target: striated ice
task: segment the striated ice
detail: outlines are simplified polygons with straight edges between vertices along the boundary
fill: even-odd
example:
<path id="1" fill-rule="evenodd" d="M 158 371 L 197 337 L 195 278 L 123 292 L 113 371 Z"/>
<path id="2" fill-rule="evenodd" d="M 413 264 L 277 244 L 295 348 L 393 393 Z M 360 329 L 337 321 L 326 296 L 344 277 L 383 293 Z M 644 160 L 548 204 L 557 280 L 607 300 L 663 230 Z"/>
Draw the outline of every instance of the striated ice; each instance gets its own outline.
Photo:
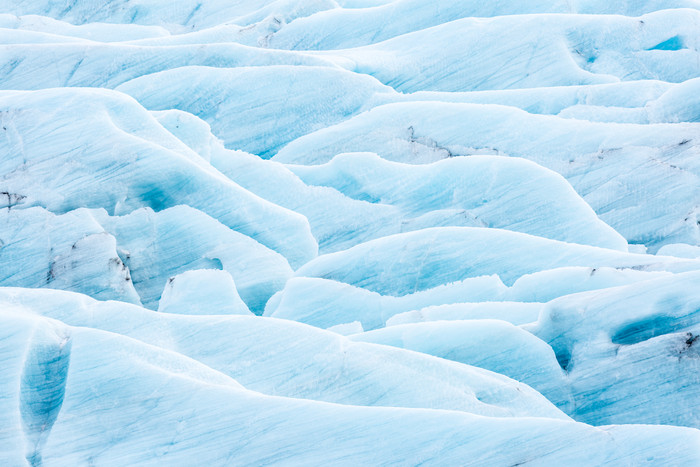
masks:
<path id="1" fill-rule="evenodd" d="M 179 109 L 196 115 L 208 122 L 216 136 L 224 141 L 226 147 L 244 150 L 268 159 L 289 142 L 316 129 L 330 126 L 362 111 L 374 94 L 394 91 L 372 78 L 329 67 L 297 66 L 277 66 L 235 67 L 231 68 L 199 67 L 183 67 L 146 75 L 124 83 L 115 88 L 136 98 L 142 105 L 151 110 Z M 270 122 L 262 128 L 260 121 Z M 182 83 L 175 88 L 173 82 Z"/>
<path id="2" fill-rule="evenodd" d="M 227 227 L 218 221 L 197 210 L 185 205 L 180 205 L 157 212 L 149 208 L 141 208 L 123 216 L 107 216 L 103 210 L 94 213 L 96 219 L 115 237 L 125 265 L 129 268 L 134 285 L 145 307 L 155 309 L 164 287 L 172 276 L 194 269 L 218 269 L 227 271 L 233 278 L 237 292 L 251 310 L 260 313 L 270 296 L 283 287 L 293 272 L 285 258 L 251 238 Z"/>
<path id="3" fill-rule="evenodd" d="M 95 208 L 101 207 L 111 214 L 120 215 L 141 207 L 149 207 L 157 211 L 180 204 L 198 208 L 228 227 L 251 237 L 287 257 L 291 264 L 298 266 L 316 255 L 317 247 L 305 218 L 253 195 L 221 174 L 163 128 L 134 100 L 123 94 L 105 90 L 61 89 L 30 92 L 10 92 L 2 94 L 2 119 L 7 137 L 0 140 L 0 149 L 10 155 L 0 160 L 0 166 L 6 175 L 2 181 L 2 189 L 12 195 L 22 207 L 39 205 L 55 212 L 64 212 L 81 207 Z M 72 125 L 61 124 L 62 118 L 71 118 Z"/>
<path id="4" fill-rule="evenodd" d="M 700 461 L 700 294 L 700 2 L 696 0 L 547 0 L 482 2 L 449 0 L 111 0 L 5 0 L 0 13 L 0 466 L 246 465 L 699 465 Z"/>
<path id="5" fill-rule="evenodd" d="M 585 292 L 558 298 L 548 303 L 543 309 L 538 322 L 527 328 L 552 346 L 562 367 L 567 371 L 576 408 L 572 414 L 576 419 L 595 424 L 627 423 L 633 419 L 637 422 L 694 426 L 700 426 L 697 415 L 698 367 L 697 336 L 700 332 L 700 299 L 697 285 L 700 277 L 696 271 L 594 292 Z"/>
<path id="6" fill-rule="evenodd" d="M 33 207 L 25 209 L 0 209 L 2 266 L 0 270 L 0 280 L 3 286 L 44 287 L 61 289 L 84 293 L 102 300 L 111 299 L 140 304 L 141 300 L 134 286 L 130 271 L 119 256 L 117 242 L 87 210 L 75 210 L 62 215 L 56 215 L 40 207 Z"/>
<path id="7" fill-rule="evenodd" d="M 303 136 L 283 148 L 273 159 L 279 162 L 301 164 L 323 164 L 342 152 L 373 152 L 386 159 L 411 163 L 435 162 L 451 155 L 501 154 L 526 158 L 563 175 L 603 221 L 617 230 L 631 243 L 647 244 L 653 252 L 665 243 L 696 243 L 700 237 L 698 223 L 697 201 L 700 196 L 698 153 L 700 148 L 693 136 L 700 132 L 698 123 L 658 124 L 625 124 L 581 121 L 547 115 L 534 115 L 509 106 L 431 102 L 407 102 L 383 105 L 334 126 Z M 631 172 L 623 167 L 635 167 Z"/>
<path id="8" fill-rule="evenodd" d="M 584 454 L 598 464 L 606 461 L 696 463 L 698 455 L 683 447 L 697 442 L 697 431 L 674 427 L 616 427 L 597 429 L 570 421 L 531 417 L 493 418 L 455 412 L 391 408 L 356 407 L 267 396 L 244 389 L 232 379 L 179 355 L 113 333 L 62 326 L 59 334 L 53 328 L 56 322 L 23 313 L 2 311 L 2 342 L 19 342 L 38 332 L 60 336 L 49 348 L 34 340 L 31 344 L 55 359 L 63 351 L 69 364 L 67 370 L 44 360 L 24 361 L 24 352 L 3 352 L 3 386 L 26 388 L 27 406 L 34 402 L 32 388 L 41 383 L 31 376 L 35 371 L 50 371 L 53 376 L 51 390 L 60 409 L 56 422 L 44 425 L 49 433 L 37 444 L 31 426 L 18 431 L 4 455 L 8 462 L 18 463 L 25 456 L 51 463 L 146 464 L 166 461 L 193 463 L 256 463 L 293 461 L 312 462 L 370 462 L 378 456 L 396 463 L 417 462 L 440 463 L 434 457 L 436 444 L 444 453 L 440 460 L 478 464 L 488 460 L 510 464 L 534 458 L 543 462 L 570 463 Z M 17 410 L 6 410 L 8 402 L 2 401 L 3 426 L 18 426 L 20 422 Z M 332 450 L 328 441 L 308 444 L 293 438 L 279 445 L 278 430 L 306 439 L 334 440 Z M 563 450 L 546 449 L 573 437 L 578 442 Z M 517 441 L 522 449 L 504 449 Z M 300 417 L 313 423 L 297 424 Z"/>
<path id="9" fill-rule="evenodd" d="M 407 220 L 403 222 L 403 231 L 443 225 L 501 228 L 564 241 L 627 251 L 627 242 L 618 233 L 602 222 L 591 209 L 559 175 L 523 159 L 488 156 L 474 156 L 467 158 L 452 158 L 427 165 L 417 166 L 386 161 L 374 154 L 346 154 L 336 156 L 327 164 L 316 166 L 289 166 L 307 184 L 332 187 L 354 199 L 376 203 L 395 205 L 416 218 L 430 214 L 430 222 L 424 226 Z M 406 184 L 412 189 L 404 191 L 399 188 Z"/>
<path id="10" fill-rule="evenodd" d="M 398 325 L 354 335 L 350 337 L 357 341 L 378 343 L 416 351 L 476 366 L 500 373 L 527 384 L 534 388 L 566 412 L 570 412 L 571 399 L 565 373 L 558 364 L 554 352 L 550 346 L 530 333 L 504 321 L 493 319 L 471 319 L 473 320 L 439 321 Z"/>
<path id="11" fill-rule="evenodd" d="M 506 285 L 511 285 L 523 275 L 564 266 L 578 266 L 628 268 L 655 271 L 681 272 L 700 269 L 700 261 L 651 255 L 635 254 L 600 248 L 566 243 L 500 229 L 463 227 L 437 227 L 377 239 L 340 252 L 319 256 L 296 271 L 297 276 L 330 279 L 361 287 L 386 295 L 400 296 L 468 278 L 497 274 Z"/>
<path id="12" fill-rule="evenodd" d="M 250 311 L 237 292 L 235 284 L 230 274 L 226 271 L 214 269 L 192 269 L 169 279 L 158 303 L 158 312 L 199 315 L 235 314 L 250 315 Z"/>
<path id="13" fill-rule="evenodd" d="M 290 321 L 235 315 L 176 315 L 156 312 L 118 302 L 97 302 L 84 296 L 58 291 L 31 291 L 8 288 L 0 290 L 0 301 L 8 308 L 24 307 L 26 311 L 43 315 L 70 325 L 99 329 L 120 334 L 184 355 L 236 380 L 250 389 L 274 395 L 356 405 L 435 408 L 461 411 L 497 417 L 532 416 L 569 419 L 546 399 L 526 385 L 492 372 L 435 358 L 422 354 L 362 343 L 355 343 L 337 334 Z"/>
<path id="14" fill-rule="evenodd" d="M 366 330 L 382 327 L 395 319 L 404 319 L 417 313 L 421 321 L 434 314 L 437 319 L 497 318 L 521 325 L 536 320 L 542 303 L 564 295 L 585 291 L 603 289 L 672 275 L 664 271 L 642 271 L 628 268 L 594 267 L 560 267 L 523 275 L 508 288 L 496 274 L 473 277 L 398 297 L 378 293 L 332 280 L 303 277 L 293 277 L 286 283 L 284 288 L 269 300 L 265 309 L 265 315 L 294 320 L 324 328 L 359 321 Z"/>

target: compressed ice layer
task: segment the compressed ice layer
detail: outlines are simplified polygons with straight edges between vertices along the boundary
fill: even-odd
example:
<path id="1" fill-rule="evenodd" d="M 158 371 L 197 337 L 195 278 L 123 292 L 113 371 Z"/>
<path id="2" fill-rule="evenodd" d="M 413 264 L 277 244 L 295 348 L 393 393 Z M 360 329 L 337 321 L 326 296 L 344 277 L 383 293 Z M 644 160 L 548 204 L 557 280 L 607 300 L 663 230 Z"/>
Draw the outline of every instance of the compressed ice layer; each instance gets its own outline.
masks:
<path id="1" fill-rule="evenodd" d="M 5 175 L 0 187 L 19 207 L 42 206 L 53 212 L 62 213 L 81 207 L 104 208 L 111 214 L 122 215 L 142 207 L 150 207 L 156 212 L 182 203 L 201 210 L 226 226 L 251 237 L 285 256 L 296 268 L 316 255 L 317 245 L 309 230 L 308 222 L 302 216 L 261 199 L 228 179 L 162 127 L 136 102 L 123 94 L 105 90 L 54 89 L 34 92 L 7 92 L 2 95 L 2 116 L 5 138 L 0 139 L 0 150 L 9 155 L 0 161 L 0 168 Z"/>
<path id="2" fill-rule="evenodd" d="M 491 416 L 540 416 L 552 418 L 568 418 L 541 395 L 525 385 L 498 374 L 416 353 L 362 343 L 354 343 L 336 334 L 289 321 L 242 316 L 200 316 L 159 313 L 118 302 L 96 302 L 85 296 L 63 292 L 0 288 L 0 300 L 9 308 L 24 307 L 26 313 L 37 313 L 72 325 L 95 328 L 117 333 L 190 357 L 244 384 L 247 388 L 275 395 L 357 405 L 434 408 L 462 411 Z"/>
<path id="3" fill-rule="evenodd" d="M 12 430 L 2 454 L 9 463 L 20 463 L 26 458 L 52 463 L 140 463 L 161 462 L 165 460 L 215 463 L 264 463 L 284 458 L 290 462 L 370 462 L 378 457 L 397 463 L 412 462 L 441 463 L 445 461 L 472 464 L 495 461 L 510 464 L 529 459 L 558 463 L 573 463 L 583 456 L 595 463 L 617 462 L 697 463 L 697 431 L 674 427 L 631 426 L 596 429 L 572 421 L 530 417 L 493 418 L 455 412 L 419 409 L 355 407 L 269 396 L 244 389 L 232 379 L 180 355 L 117 334 L 63 325 L 53 320 L 38 317 L 21 308 L 2 311 L 1 342 L 13 345 L 14 351 L 2 352 L 2 385 L 10 395 L 22 387 L 29 388 L 37 381 L 31 377 L 42 365 L 53 374 L 58 413 L 53 424 L 47 424 L 42 443 L 33 443 L 32 431 Z M 46 360 L 26 360 L 22 343 L 38 333 L 57 336 L 52 346 L 44 346 L 47 358 L 61 356 L 70 363 L 66 372 L 61 365 L 46 367 Z M 21 418 L 12 401 L 2 398 L 2 425 L 19 428 Z M 296 434 L 281 447 L 277 442 L 280 432 Z M 334 450 L 326 443 L 301 443 L 301 439 L 333 440 Z M 52 414 L 50 407 L 37 407 L 36 415 Z M 440 459 L 434 458 L 436 444 L 440 447 Z M 315 422 L 299 425 L 299 418 Z M 552 452 L 551 445 L 567 446 Z M 574 445 L 565 441 L 572 438 L 578 439 Z M 28 408 L 34 399 L 25 399 Z M 26 420 L 33 412 L 23 412 Z"/>
<path id="4" fill-rule="evenodd" d="M 273 159 L 280 162 L 299 164 L 323 164 L 343 152 L 373 152 L 385 159 L 403 162 L 424 164 L 459 155 L 484 154 L 500 154 L 526 158 L 563 175 L 602 219 L 625 237 L 630 243 L 645 244 L 654 252 L 665 243 L 697 243 L 700 239 L 697 204 L 700 197 L 698 145 L 693 137 L 700 129 L 697 123 L 659 124 L 624 124 L 580 121 L 545 115 L 534 115 L 515 108 L 497 105 L 466 104 L 431 102 L 412 102 L 382 105 L 337 125 L 303 136 L 283 148 Z"/>
<path id="5" fill-rule="evenodd" d="M 599 220 L 593 211 L 559 175 L 523 159 L 488 156 L 474 156 L 467 158 L 451 158 L 428 165 L 417 166 L 386 161 L 374 154 L 340 154 L 326 164 L 315 166 L 288 166 L 307 184 L 333 187 L 353 199 L 398 206 L 416 219 L 403 221 L 403 231 L 441 225 L 439 213 L 444 220 L 444 225 L 459 225 L 452 217 L 469 218 L 471 226 L 502 228 L 573 243 L 579 243 L 627 251 L 627 243 L 619 234 Z M 421 216 L 429 217 L 422 226 Z"/>
<path id="6" fill-rule="evenodd" d="M 212 314 L 250 314 L 250 311 L 238 294 L 234 281 L 228 272 L 215 269 L 202 269 L 200 270 L 190 270 L 169 279 L 164 289 L 158 304 L 158 311 L 164 313 L 209 315 Z"/>
<path id="7" fill-rule="evenodd" d="M 523 275 L 558 267 L 575 266 L 629 268 L 653 271 L 681 272 L 700 268 L 700 262 L 669 257 L 635 254 L 581 245 L 564 243 L 500 229 L 457 227 L 437 227 L 373 240 L 344 251 L 320 256 L 295 271 L 297 276 L 330 279 L 367 289 L 385 295 L 401 296 L 467 278 L 497 274 L 506 285 L 511 285 Z"/>
<path id="8" fill-rule="evenodd" d="M 223 140 L 228 148 L 244 150 L 268 159 L 289 142 L 316 129 L 337 123 L 362 111 L 368 101 L 377 93 L 387 93 L 391 90 L 372 78 L 329 67 L 278 66 L 265 66 L 226 68 L 204 67 L 183 67 L 146 75 L 122 84 L 116 88 L 134 97 L 147 108 L 153 110 L 179 109 L 196 115 L 210 123 L 214 134 Z"/>
<path id="9" fill-rule="evenodd" d="M 498 320 L 466 320 L 462 321 L 439 321 L 399 325 L 353 335 L 352 339 L 357 341 L 378 343 L 416 351 L 476 366 L 509 376 L 534 388 L 566 412 L 570 411 L 571 398 L 567 380 L 564 373 L 558 364 L 552 348 L 544 342 L 531 334 L 507 322 Z"/>
<path id="10" fill-rule="evenodd" d="M 538 322 L 527 328 L 552 346 L 562 367 L 567 371 L 576 407 L 572 414 L 576 419 L 594 424 L 627 423 L 673 424 L 698 427 L 698 362 L 697 337 L 700 332 L 698 286 L 699 275 L 696 271 L 594 292 L 587 292 L 562 297 L 549 302 L 543 310 Z"/>
<path id="11" fill-rule="evenodd" d="M 317 278 L 293 277 L 285 285 L 284 289 L 270 298 L 265 309 L 265 315 L 294 320 L 324 328 L 359 321 L 366 331 L 394 323 L 430 320 L 489 318 L 503 319 L 514 324 L 524 324 L 537 320 L 541 304 L 558 297 L 578 292 L 618 286 L 671 275 L 664 271 L 641 271 L 625 268 L 620 269 L 608 267 L 561 267 L 523 275 L 508 288 L 496 274 L 469 278 L 399 297 L 384 295 L 337 281 Z"/>

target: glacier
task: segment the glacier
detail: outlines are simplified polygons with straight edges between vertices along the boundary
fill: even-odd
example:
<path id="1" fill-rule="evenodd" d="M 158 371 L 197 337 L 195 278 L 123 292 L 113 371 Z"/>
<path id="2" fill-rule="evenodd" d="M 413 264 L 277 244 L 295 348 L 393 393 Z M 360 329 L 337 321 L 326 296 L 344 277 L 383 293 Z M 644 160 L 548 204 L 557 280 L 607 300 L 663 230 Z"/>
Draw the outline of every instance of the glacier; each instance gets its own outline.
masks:
<path id="1" fill-rule="evenodd" d="M 247 465 L 700 465 L 700 1 L 696 0 L 543 0 L 484 2 L 449 0 L 110 0 L 6 0 L 0 3 L 0 466 Z"/>

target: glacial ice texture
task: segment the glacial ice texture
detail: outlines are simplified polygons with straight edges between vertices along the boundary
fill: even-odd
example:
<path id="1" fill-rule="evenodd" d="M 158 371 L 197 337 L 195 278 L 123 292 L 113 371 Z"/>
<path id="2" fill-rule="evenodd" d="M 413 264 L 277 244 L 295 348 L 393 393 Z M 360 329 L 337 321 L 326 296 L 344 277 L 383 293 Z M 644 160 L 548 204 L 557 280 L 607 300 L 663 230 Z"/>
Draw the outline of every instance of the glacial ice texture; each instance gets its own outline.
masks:
<path id="1" fill-rule="evenodd" d="M 537 0 L 500 2 L 395 0 L 6 0 L 0 3 L 0 466 L 259 465 L 700 465 L 700 0 Z"/>

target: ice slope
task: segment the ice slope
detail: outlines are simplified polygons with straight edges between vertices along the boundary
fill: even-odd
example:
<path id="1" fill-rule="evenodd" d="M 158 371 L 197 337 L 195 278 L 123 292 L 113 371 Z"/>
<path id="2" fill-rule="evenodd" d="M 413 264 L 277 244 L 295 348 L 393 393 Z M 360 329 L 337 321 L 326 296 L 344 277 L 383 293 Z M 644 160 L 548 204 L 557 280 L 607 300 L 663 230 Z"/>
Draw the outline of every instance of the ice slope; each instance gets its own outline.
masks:
<path id="1" fill-rule="evenodd" d="M 650 103 L 649 116 L 649 120 L 653 122 L 700 122 L 700 97 L 698 97 L 700 89 L 700 77 L 688 80 L 670 89 L 656 100 Z"/>
<path id="2" fill-rule="evenodd" d="M 458 321 L 478 319 L 494 319 L 517 325 L 526 324 L 537 320 L 544 304 L 537 302 L 495 301 L 489 301 L 470 303 L 457 303 L 442 305 L 434 305 L 411 311 L 400 313 L 393 316 L 386 321 L 386 326 L 390 326 L 437 321 Z"/>
<path id="3" fill-rule="evenodd" d="M 133 45 L 122 43 L 104 43 L 61 39 L 57 41 L 53 36 L 40 37 L 33 33 L 30 43 L 14 43 L 0 46 L 0 57 L 3 63 L 0 84 L 1 89 L 36 90 L 45 88 L 75 86 L 84 87 L 115 87 L 129 80 L 148 74 L 185 66 L 235 67 L 239 66 L 290 65 L 333 66 L 327 59 L 298 52 L 263 49 L 232 43 L 190 44 L 168 47 Z M 0 36 L 12 37 L 16 32 L 0 30 Z M 31 43 L 36 41 L 48 42 L 44 44 Z"/>
<path id="4" fill-rule="evenodd" d="M 682 1 L 646 1 L 624 2 L 537 0 L 525 2 L 514 1 L 492 2 L 441 0 L 426 2 L 415 0 L 398 0 L 374 7 L 358 9 L 333 9 L 323 10 L 306 17 L 297 19 L 273 34 L 269 41 L 271 47 L 302 49 L 336 49 L 354 47 L 381 42 L 394 37 L 467 17 L 487 17 L 540 13 L 570 13 L 638 16 L 658 10 L 674 8 L 689 8 L 700 9 L 700 3 L 694 0 Z"/>
<path id="5" fill-rule="evenodd" d="M 654 271 L 680 272 L 700 269 L 700 262 L 669 257 L 637 254 L 561 242 L 500 229 L 463 227 L 436 227 L 387 237 L 367 242 L 344 251 L 319 256 L 296 271 L 295 276 L 329 279 L 360 287 L 385 295 L 401 296 L 469 278 L 496 274 L 506 285 L 510 285 L 524 275 L 559 267 L 575 266 L 627 268 Z"/>
<path id="6" fill-rule="evenodd" d="M 447 312 L 452 321 L 432 321 L 394 325 L 386 328 L 353 335 L 353 340 L 380 343 L 413 350 L 490 369 L 527 383 L 545 395 L 575 419 L 596 425 L 634 423 L 663 424 L 698 427 L 698 352 L 696 346 L 700 330 L 697 287 L 699 276 L 696 271 L 617 287 L 559 297 L 543 306 L 538 321 L 518 328 L 504 321 L 467 318 L 465 311 L 473 313 L 476 307 L 443 307 L 433 309 L 431 319 L 438 319 Z M 502 303 L 500 307 L 522 311 L 522 305 Z M 545 341 L 540 340 L 524 330 L 529 330 Z M 486 309 L 494 311 L 494 303 Z"/>
<path id="7" fill-rule="evenodd" d="M 129 268 L 134 285 L 145 307 L 155 308 L 163 290 L 170 278 L 191 269 L 211 268 L 226 270 L 235 281 L 237 291 L 251 310 L 260 313 L 271 295 L 281 288 L 293 272 L 284 257 L 247 236 L 231 229 L 203 213 L 188 206 L 180 205 L 155 213 L 149 208 L 138 209 L 125 216 L 108 216 L 103 209 L 93 214 L 109 233 L 115 236 L 125 265 Z"/>
<path id="8" fill-rule="evenodd" d="M 324 328 L 350 323 L 359 322 L 364 330 L 368 330 L 383 327 L 387 320 L 394 315 L 434 305 L 454 303 L 468 300 L 479 301 L 498 300 L 508 289 L 496 275 L 471 278 L 398 297 L 380 294 L 369 290 L 333 280 L 311 277 L 293 277 L 285 285 L 284 289 L 272 297 L 267 303 L 264 315 L 273 317 L 293 320 Z"/>
<path id="9" fill-rule="evenodd" d="M 113 299 L 133 303 L 142 303 L 134 286 L 129 269 L 124 264 L 117 251 L 117 241 L 85 210 L 72 211 L 58 216 L 42 208 L 34 207 L 25 209 L 1 209 L 0 214 L 0 282 L 3 286 L 46 287 L 82 292 L 103 300 Z"/>
<path id="10" fill-rule="evenodd" d="M 362 111 L 374 94 L 392 91 L 372 78 L 329 67 L 271 66 L 240 67 L 235 68 L 195 67 L 182 67 L 147 75 L 121 84 L 116 89 L 132 96 L 150 110 L 179 109 L 196 115 L 208 122 L 214 134 L 223 140 L 227 148 L 244 150 L 268 158 L 275 154 L 282 146 L 311 131 L 338 123 Z M 270 122 L 261 129 L 259 122 Z"/>
<path id="11" fill-rule="evenodd" d="M 571 397 L 565 374 L 558 364 L 552 348 L 543 341 L 523 330 L 504 321 L 492 319 L 485 320 L 439 321 L 399 325 L 353 335 L 351 339 L 363 342 L 370 342 L 408 349 L 476 366 L 509 376 L 534 388 L 566 412 L 570 412 Z"/>
<path id="12" fill-rule="evenodd" d="M 665 243 L 697 243 L 700 239 L 697 208 L 700 195 L 697 136 L 700 132 L 698 123 L 658 124 L 623 124 L 580 121 L 548 115 L 534 115 L 515 108 L 497 105 L 426 102 L 408 102 L 380 106 L 337 125 L 301 137 L 283 148 L 273 159 L 279 162 L 301 164 L 321 164 L 329 161 L 337 154 L 348 152 L 373 152 L 386 159 L 411 163 L 424 163 L 445 159 L 451 155 L 498 154 L 527 158 L 563 175 L 604 221 L 618 231 L 631 243 L 645 244 L 654 251 Z"/>
<path id="13" fill-rule="evenodd" d="M 670 244 L 666 245 L 659 250 L 658 254 L 680 257 L 685 258 L 690 258 L 695 259 L 700 258 L 700 246 L 697 246 L 685 244 Z"/>
<path id="14" fill-rule="evenodd" d="M 338 64 L 351 70 L 370 75 L 402 92 L 427 91 L 466 91 L 607 83 L 621 80 L 650 79 L 678 82 L 697 77 L 699 72 L 697 31 L 700 12 L 696 10 L 664 10 L 636 18 L 595 15 L 543 15 L 503 16 L 490 19 L 466 18 L 408 34 L 373 45 L 324 53 L 325 57 L 335 57 Z M 453 46 L 456 37 L 461 47 Z M 498 37 L 497 41 L 486 39 Z"/>
<path id="15" fill-rule="evenodd" d="M 488 17 L 534 13 L 620 14 L 634 16 L 669 8 L 700 8 L 696 0 L 674 1 L 667 0 L 612 4 L 606 2 L 585 0 L 576 2 L 555 0 L 533 1 L 525 3 L 512 1 L 492 3 L 462 2 L 443 0 L 427 4 L 413 0 L 373 1 L 284 0 L 259 2 L 241 1 L 232 2 L 210 1 L 206 2 L 184 1 L 174 6 L 160 0 L 143 1 L 136 4 L 125 0 L 110 2 L 109 8 L 101 8 L 89 1 L 68 1 L 62 2 L 10 0 L 5 10 L 16 15 L 44 15 L 46 24 L 52 18 L 83 26 L 84 31 L 99 22 L 116 23 L 122 28 L 121 36 L 133 39 L 149 29 L 143 26 L 136 28 L 132 25 L 158 25 L 178 35 L 192 31 L 215 29 L 222 25 L 257 29 L 256 42 L 274 47 L 320 48 L 325 49 L 362 45 L 381 41 L 417 30 L 466 17 Z M 103 29 L 120 30 L 108 23 Z M 55 21 L 48 24 L 54 27 Z"/>
<path id="16" fill-rule="evenodd" d="M 547 400 L 527 386 L 501 375 L 464 365 L 459 365 L 413 352 L 399 351 L 386 347 L 352 342 L 336 334 L 289 321 L 242 316 L 186 316 L 163 314 L 117 302 L 96 302 L 84 296 L 53 291 L 26 291 L 22 289 L 0 289 L 2 303 L 9 308 L 23 307 L 29 311 L 59 320 L 66 324 L 100 329 L 124 335 L 192 358 L 236 380 L 250 389 L 274 395 L 356 405 L 428 408 L 463 411 L 476 414 L 501 417 L 522 416 L 539 416 L 568 419 Z"/>
<path id="17" fill-rule="evenodd" d="M 18 428 L 2 439 L 5 462 L 21 464 L 23 456 L 36 464 L 126 463 L 144 465 L 166 462 L 220 464 L 299 463 L 320 462 L 365 463 L 381 458 L 394 463 L 439 463 L 443 461 L 477 465 L 487 460 L 510 465 L 524 460 L 570 464 L 584 453 L 594 462 L 647 462 L 696 463 L 698 453 L 687 447 L 697 442 L 697 431 L 674 427 L 624 427 L 594 428 L 568 421 L 539 418 L 498 419 L 444 411 L 355 407 L 267 396 L 241 388 L 235 381 L 196 362 L 122 336 L 84 328 L 74 328 L 18 310 L 3 310 L 2 343 L 15 345 L 2 354 L 5 392 L 20 395 L 22 413 L 8 406 L 15 404 L 3 398 L 3 425 Z M 564 449 L 550 449 L 573 437 L 578 441 Z M 300 418 L 315 422 L 298 424 Z"/>
<path id="18" fill-rule="evenodd" d="M 165 287 L 158 303 L 158 312 L 164 313 L 213 315 L 217 314 L 228 315 L 237 314 L 248 315 L 252 313 L 240 297 L 236 288 L 236 284 L 230 274 L 226 271 L 214 269 L 192 269 L 168 279 Z M 202 297 L 207 297 L 207 300 L 202 300 Z"/>
<path id="19" fill-rule="evenodd" d="M 621 249 L 627 248 L 624 239 L 600 221 L 564 180 L 552 172 L 522 160 L 503 158 L 454 159 L 426 167 L 424 177 L 418 168 L 388 163 L 370 154 L 337 156 L 327 167 L 286 166 L 238 151 L 228 151 L 211 135 L 207 124 L 179 110 L 153 113 L 160 123 L 224 174 L 243 187 L 270 201 L 303 214 L 308 220 L 321 252 L 337 251 L 374 238 L 435 225 L 492 226 L 528 232 L 570 241 Z M 436 185 L 445 191 L 438 196 L 433 193 Z M 548 228 L 537 227 L 546 218 Z"/>
<path id="20" fill-rule="evenodd" d="M 464 294 L 461 300 L 470 299 L 471 303 L 448 302 L 436 303 L 387 319 L 387 325 L 419 321 L 477 319 L 492 318 L 501 319 L 518 325 L 536 321 L 543 302 L 547 302 L 559 297 L 580 292 L 604 289 L 665 277 L 670 277 L 672 273 L 661 271 L 646 271 L 634 269 L 603 267 L 561 267 L 525 275 L 516 280 L 511 287 L 503 288 L 491 298 L 492 302 L 484 300 L 474 301 L 474 294 Z"/>
<path id="21" fill-rule="evenodd" d="M 0 28 L 7 29 L 15 29 L 14 34 L 5 34 L 4 38 L 10 38 L 14 36 L 23 37 L 18 31 L 28 31 L 53 35 L 55 41 L 57 36 L 63 36 L 64 40 L 68 38 L 86 39 L 91 41 L 106 42 L 114 42 L 128 39 L 135 40 L 168 36 L 168 31 L 160 27 L 154 26 L 144 26 L 132 24 L 125 24 L 117 25 L 105 23 L 76 25 L 41 15 L 23 15 L 19 16 L 4 13 L 0 15 Z"/>
<path id="22" fill-rule="evenodd" d="M 138 209 L 128 215 L 112 217 L 103 210 L 77 209 L 58 216 L 40 207 L 0 211 L 0 221 L 4 227 L 1 239 L 7 245 L 0 251 L 2 284 L 7 286 L 44 287 L 76 291 L 102 299 L 115 299 L 156 308 L 163 289 L 174 276 L 191 269 L 210 268 L 226 270 L 236 281 L 233 291 L 236 297 L 239 292 L 250 308 L 260 313 L 270 296 L 283 287 L 292 272 L 285 258 L 248 237 L 230 229 L 203 213 L 187 206 L 177 206 L 155 213 L 149 208 Z"/>
<path id="23" fill-rule="evenodd" d="M 157 211 L 183 203 L 201 210 L 226 226 L 251 237 L 285 256 L 293 266 L 297 267 L 316 255 L 317 245 L 309 230 L 308 223 L 302 216 L 261 199 L 228 179 L 163 128 L 137 103 L 123 94 L 105 90 L 58 89 L 33 92 L 7 92 L 2 94 L 0 113 L 5 137 L 0 140 L 0 151 L 8 155 L 0 161 L 0 168 L 4 175 L 0 188 L 7 193 L 7 206 L 42 206 L 53 212 L 62 213 L 81 207 L 103 208 L 113 215 L 126 214 L 139 207 L 149 207 Z"/>
<path id="24" fill-rule="evenodd" d="M 700 332 L 698 288 L 700 277 L 696 272 L 682 274 L 599 291 L 595 293 L 588 292 L 562 297 L 549 302 L 543 310 L 538 322 L 527 328 L 552 346 L 562 367 L 566 369 L 575 401 L 574 418 L 594 424 L 625 423 L 634 418 L 635 422 L 696 426 L 700 426 L 698 418 L 698 365 L 697 336 Z"/>
<path id="25" fill-rule="evenodd" d="M 593 85 L 563 86 L 518 89 L 458 92 L 419 91 L 414 93 L 397 95 L 381 103 L 421 101 L 436 101 L 458 103 L 491 104 L 505 105 L 518 108 L 534 114 L 556 115 L 565 118 L 604 122 L 631 123 L 651 123 L 650 110 L 661 97 L 679 87 L 689 86 L 696 80 L 689 80 L 683 83 L 669 83 L 656 80 L 639 80 Z M 681 115 L 674 115 L 674 109 L 685 113 L 684 100 L 679 100 L 664 111 L 663 115 L 659 112 L 654 113 L 654 123 L 673 123 L 685 121 Z M 687 93 L 683 98 L 693 100 L 693 96 Z"/>
<path id="26" fill-rule="evenodd" d="M 385 161 L 375 154 L 343 154 L 335 157 L 327 164 L 315 166 L 289 166 L 307 184 L 332 187 L 354 199 L 398 206 L 415 217 L 415 221 L 404 221 L 403 230 L 412 230 L 424 227 L 459 224 L 454 218 L 464 217 L 472 221 L 461 225 L 502 228 L 564 241 L 627 251 L 627 243 L 617 232 L 599 220 L 593 211 L 559 175 L 522 159 L 497 157 L 476 156 L 443 160 L 430 165 L 416 166 Z"/>
<path id="27" fill-rule="evenodd" d="M 365 331 L 397 323 L 430 320 L 493 318 L 505 320 L 515 324 L 523 324 L 537 320 L 542 303 L 568 294 L 629 284 L 671 275 L 663 271 L 643 271 L 605 267 L 561 267 L 523 275 L 508 288 L 496 274 L 469 278 L 398 297 L 376 293 L 366 289 L 327 279 L 300 277 L 293 277 L 285 285 L 284 289 L 269 299 L 265 309 L 265 315 L 298 321 L 324 328 L 350 323 L 359 322 Z"/>
<path id="28" fill-rule="evenodd" d="M 127 0 L 111 1 L 108 5 L 96 4 L 90 0 L 64 0 L 57 2 L 50 0 L 29 1 L 23 0 L 8 0 L 4 10 L 17 15 L 37 14 L 77 24 L 95 23 L 99 22 L 129 24 L 158 25 L 174 32 L 182 32 L 216 25 L 226 22 L 233 22 L 244 25 L 259 21 L 269 16 L 279 16 L 278 21 L 288 22 L 295 18 L 338 5 L 328 0 L 310 0 L 300 1 L 278 0 L 256 0 L 216 1 L 184 0 L 175 4 L 162 0 L 145 0 L 138 2 Z"/>
<path id="29" fill-rule="evenodd" d="M 394 206 L 351 199 L 331 187 L 326 187 L 307 185 L 283 164 L 263 159 L 255 155 L 241 151 L 227 150 L 218 139 L 211 134 L 209 125 L 191 114 L 176 110 L 152 112 L 156 119 L 166 128 L 192 149 L 210 162 L 212 166 L 241 186 L 264 199 L 302 214 L 309 222 L 311 231 L 318 243 L 320 252 L 336 251 L 350 247 L 367 240 L 399 232 L 404 221 L 407 216 Z"/>

